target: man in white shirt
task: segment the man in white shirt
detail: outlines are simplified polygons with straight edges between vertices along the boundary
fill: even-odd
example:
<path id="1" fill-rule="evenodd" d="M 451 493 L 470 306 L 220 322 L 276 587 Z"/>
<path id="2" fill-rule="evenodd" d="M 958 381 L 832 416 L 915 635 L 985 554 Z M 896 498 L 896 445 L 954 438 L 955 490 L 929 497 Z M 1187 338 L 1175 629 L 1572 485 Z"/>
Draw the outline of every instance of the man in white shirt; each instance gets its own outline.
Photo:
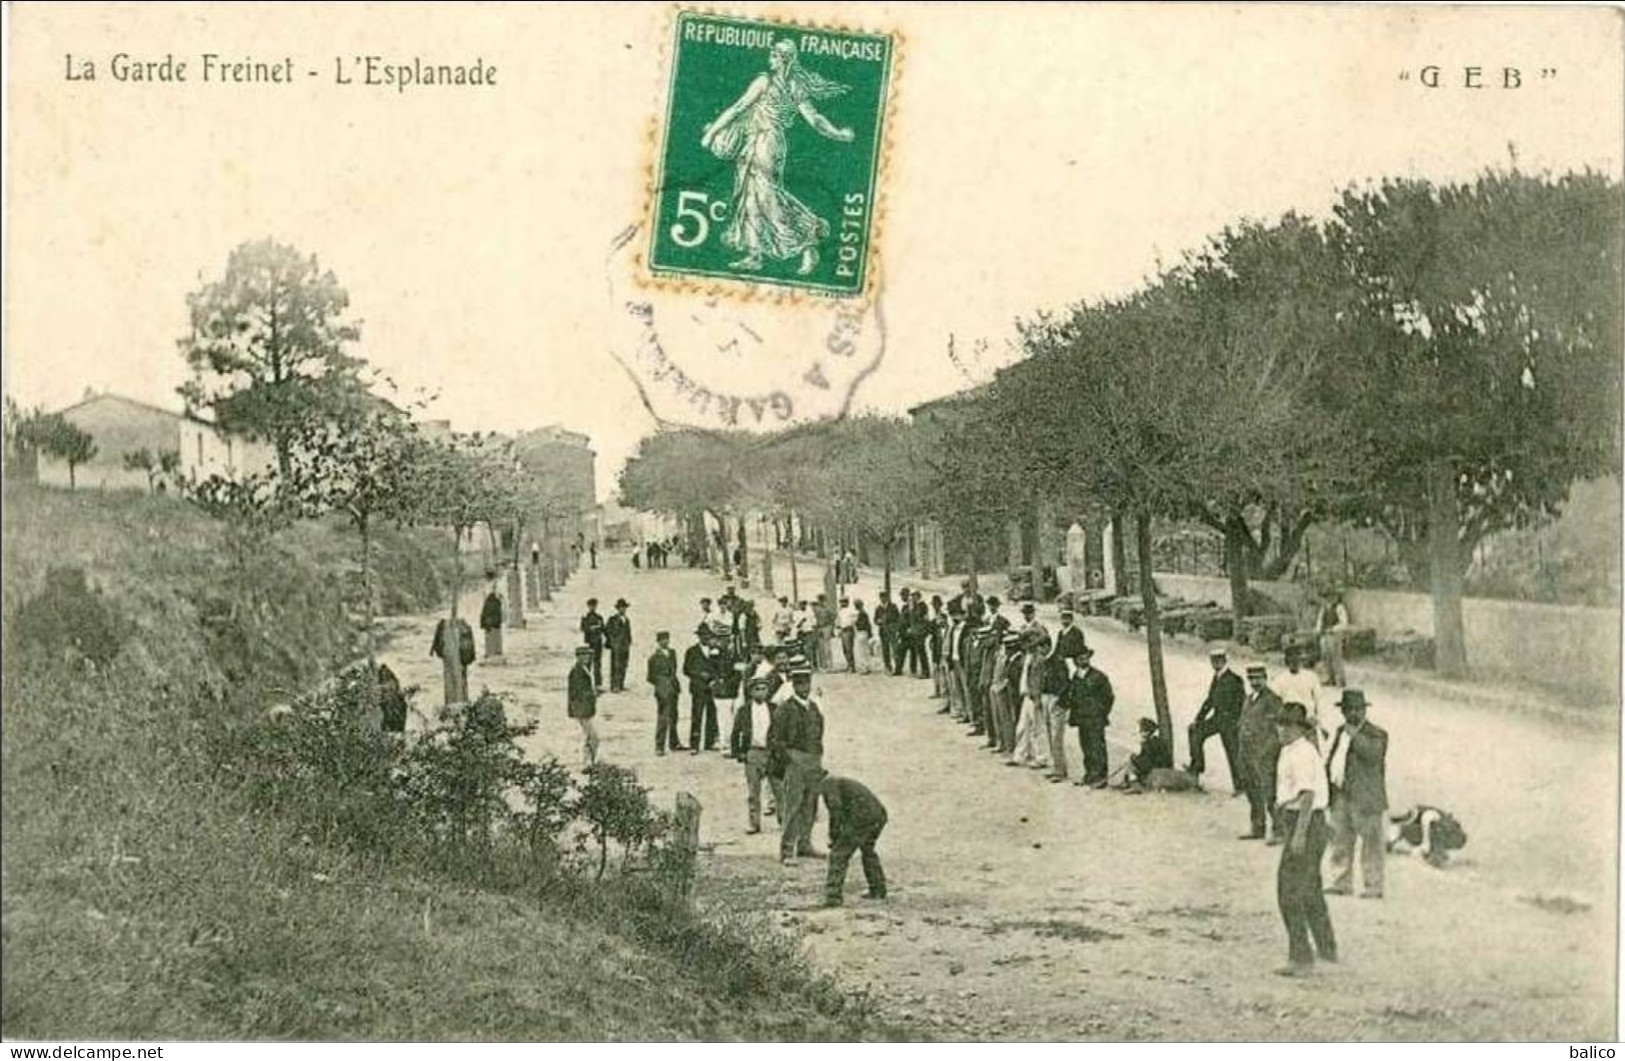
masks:
<path id="1" fill-rule="evenodd" d="M 1294 644 L 1285 649 L 1286 673 L 1276 673 L 1269 684 L 1284 703 L 1302 703 L 1315 730 L 1312 739 L 1318 744 L 1326 732 L 1320 716 L 1319 679 L 1317 675 L 1302 668 L 1302 650 Z"/>
<path id="2" fill-rule="evenodd" d="M 777 640 L 781 643 L 789 641 L 793 635 L 795 623 L 795 611 L 790 606 L 788 598 L 780 596 L 778 600 L 778 607 L 771 619 L 772 630 Z"/>
<path id="3" fill-rule="evenodd" d="M 1317 955 L 1323 961 L 1337 961 L 1337 946 L 1323 892 L 1320 864 L 1330 835 L 1326 817 L 1331 793 L 1323 761 L 1309 737 L 1313 727 L 1303 706 L 1295 703 L 1282 708 L 1277 725 L 1281 748 L 1277 765 L 1276 797 L 1281 819 L 1280 829 L 1286 836 L 1277 875 L 1278 904 L 1289 939 L 1289 962 L 1277 972 L 1289 976 L 1302 976 L 1312 972 Z"/>
<path id="4" fill-rule="evenodd" d="M 1327 683 L 1341 688 L 1347 683 L 1344 662 L 1345 640 L 1351 623 L 1347 608 L 1340 591 L 1332 591 L 1320 609 L 1317 620 L 1316 629 L 1321 651 L 1321 658 L 1325 665 Z"/>
<path id="5" fill-rule="evenodd" d="M 855 642 L 858 613 L 849 598 L 843 597 L 840 601 L 836 621 L 836 625 L 848 674 L 856 672 Z"/>
<path id="6" fill-rule="evenodd" d="M 766 675 L 753 675 L 746 682 L 748 700 L 736 716 L 730 742 L 735 755 L 743 761 L 747 788 L 748 834 L 761 833 L 761 788 L 764 777 L 768 780 L 774 796 L 774 807 L 780 806 L 780 780 L 768 776 L 769 755 L 766 743 L 774 707 L 769 698 L 772 691 L 772 678 Z"/>

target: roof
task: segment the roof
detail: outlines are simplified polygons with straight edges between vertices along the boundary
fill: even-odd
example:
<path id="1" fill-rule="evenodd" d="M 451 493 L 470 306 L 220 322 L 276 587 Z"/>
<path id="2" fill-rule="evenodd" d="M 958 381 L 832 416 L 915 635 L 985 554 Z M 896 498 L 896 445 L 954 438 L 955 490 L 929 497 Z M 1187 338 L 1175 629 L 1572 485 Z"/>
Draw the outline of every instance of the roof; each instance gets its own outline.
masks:
<path id="1" fill-rule="evenodd" d="M 185 419 L 199 419 L 185 412 L 166 408 L 147 402 L 110 392 L 101 392 L 88 395 L 80 400 L 57 411 L 59 415 L 64 415 L 94 403 L 109 400 L 169 416 L 178 420 Z"/>

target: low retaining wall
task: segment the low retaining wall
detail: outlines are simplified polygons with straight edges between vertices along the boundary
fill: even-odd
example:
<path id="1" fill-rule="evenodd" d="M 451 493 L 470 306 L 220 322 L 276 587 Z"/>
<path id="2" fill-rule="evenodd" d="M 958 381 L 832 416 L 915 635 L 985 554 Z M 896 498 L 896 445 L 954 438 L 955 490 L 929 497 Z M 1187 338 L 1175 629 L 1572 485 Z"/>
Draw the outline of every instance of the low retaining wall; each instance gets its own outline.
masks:
<path id="1" fill-rule="evenodd" d="M 1499 675 L 1594 696 L 1611 696 L 1618 690 L 1620 678 L 1621 613 L 1616 609 L 1471 598 L 1462 601 L 1469 664 L 1479 676 Z M 1346 601 L 1353 623 L 1374 628 L 1380 637 L 1391 637 L 1409 630 L 1430 637 L 1433 633 L 1432 600 L 1427 594 L 1359 589 L 1349 591 Z M 1162 593 L 1195 600 L 1212 600 L 1228 608 L 1232 602 L 1227 579 L 1157 572 L 1155 578 Z M 1305 624 L 1312 622 L 1304 588 L 1296 583 L 1252 582 L 1252 588 L 1296 610 Z"/>

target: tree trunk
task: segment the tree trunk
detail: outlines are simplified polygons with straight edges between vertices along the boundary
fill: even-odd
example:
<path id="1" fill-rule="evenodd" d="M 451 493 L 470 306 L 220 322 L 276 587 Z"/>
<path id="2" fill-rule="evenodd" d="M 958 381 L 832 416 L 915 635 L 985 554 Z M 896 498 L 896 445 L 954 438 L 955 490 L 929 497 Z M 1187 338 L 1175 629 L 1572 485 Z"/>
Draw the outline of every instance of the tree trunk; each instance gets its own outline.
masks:
<path id="1" fill-rule="evenodd" d="M 973 537 L 969 549 L 969 570 L 967 574 L 967 579 L 971 593 L 979 593 L 979 588 L 978 570 L 979 566 L 979 549 L 975 538 Z"/>
<path id="2" fill-rule="evenodd" d="M 76 490 L 76 467 L 74 463 L 68 462 L 68 470 L 70 482 L 70 491 Z"/>
<path id="3" fill-rule="evenodd" d="M 1110 520 L 1112 535 L 1112 562 L 1118 584 L 1118 592 L 1122 594 L 1125 590 L 1124 583 L 1127 574 L 1125 529 L 1123 517 L 1120 512 L 1113 511 Z"/>
<path id="4" fill-rule="evenodd" d="M 1434 615 L 1435 669 L 1444 678 L 1465 678 L 1468 672 L 1462 604 L 1464 566 L 1459 536 L 1459 515 L 1457 505 L 1455 475 L 1448 459 L 1437 458 L 1430 462 L 1427 471 L 1429 513 L 1428 530 L 1432 602 Z"/>
<path id="5" fill-rule="evenodd" d="M 514 520 L 512 531 L 513 536 L 512 561 L 507 580 L 507 595 L 509 599 L 505 611 L 506 626 L 516 629 L 525 627 L 524 602 L 523 536 L 524 520 Z"/>
<path id="6" fill-rule="evenodd" d="M 382 730 L 382 718 L 379 709 L 375 628 L 376 605 L 371 568 L 371 543 L 370 522 L 366 517 L 358 520 L 358 529 L 361 541 L 361 572 L 362 580 L 364 641 L 367 662 L 362 683 L 361 719 L 363 727 L 369 730 Z"/>
<path id="7" fill-rule="evenodd" d="M 551 532 L 551 521 L 544 518 L 542 530 L 542 562 L 538 564 L 536 575 L 538 584 L 537 591 L 539 600 L 545 602 L 552 601 L 551 593 L 555 560 L 553 553 L 554 545 Z"/>
<path id="8" fill-rule="evenodd" d="M 1172 749 L 1175 743 L 1165 679 L 1160 618 L 1152 569 L 1151 514 L 1142 512 L 1136 515 L 1136 542 L 1139 565 L 1139 585 L 1144 611 L 1144 620 L 1153 699 L 1158 726 Z"/>
<path id="9" fill-rule="evenodd" d="M 453 531 L 454 562 L 451 597 L 446 632 L 441 644 L 444 693 L 444 704 L 466 703 L 468 699 L 466 675 L 460 659 L 460 632 L 458 626 L 458 608 L 462 577 L 461 546 L 463 528 L 457 526 Z"/>
<path id="10" fill-rule="evenodd" d="M 889 595 L 892 589 L 892 543 L 888 541 L 882 545 L 883 567 L 883 590 Z"/>
<path id="11" fill-rule="evenodd" d="M 799 590 L 797 556 L 795 549 L 793 547 L 788 551 L 791 580 L 791 600 L 792 606 L 800 601 Z"/>
<path id="12" fill-rule="evenodd" d="M 764 536 L 764 555 L 762 567 L 761 588 L 768 596 L 772 596 L 774 592 L 774 546 L 778 531 L 777 521 L 775 520 L 768 524 L 770 529 Z"/>
<path id="13" fill-rule="evenodd" d="M 1250 556 L 1250 533 L 1242 517 L 1238 514 L 1232 514 L 1226 519 L 1223 542 L 1226 571 L 1231 591 L 1233 613 L 1239 633 L 1239 620 L 1250 614 L 1248 607 Z"/>
<path id="14" fill-rule="evenodd" d="M 741 514 L 737 518 L 737 532 L 736 536 L 739 555 L 738 576 L 742 587 L 749 588 L 749 569 L 748 546 L 745 515 Z"/>

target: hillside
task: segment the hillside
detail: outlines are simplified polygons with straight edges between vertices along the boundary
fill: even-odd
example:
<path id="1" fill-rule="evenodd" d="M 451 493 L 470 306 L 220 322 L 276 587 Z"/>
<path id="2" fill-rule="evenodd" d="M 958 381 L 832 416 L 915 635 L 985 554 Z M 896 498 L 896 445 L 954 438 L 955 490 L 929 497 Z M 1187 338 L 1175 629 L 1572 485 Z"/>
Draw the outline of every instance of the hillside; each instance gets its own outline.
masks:
<path id="1" fill-rule="evenodd" d="M 352 543 L 335 527 L 307 523 L 281 532 L 240 567 L 232 565 L 222 529 L 174 498 L 51 491 L 10 484 L 4 507 L 5 666 L 3 796 L 4 873 L 0 919 L 4 1036 L 16 1038 L 217 1039 L 548 1039 L 847 1038 L 890 1034 L 869 1021 L 864 1004 L 813 973 L 786 939 L 750 921 L 710 922 L 617 885 L 493 876 L 488 885 L 406 857 L 327 843 L 293 818 L 267 814 L 250 798 L 251 736 L 268 705 L 309 686 L 356 651 L 356 631 L 342 600 Z M 441 537 L 391 534 L 380 545 L 384 599 L 426 611 L 447 589 L 432 560 Z"/>

